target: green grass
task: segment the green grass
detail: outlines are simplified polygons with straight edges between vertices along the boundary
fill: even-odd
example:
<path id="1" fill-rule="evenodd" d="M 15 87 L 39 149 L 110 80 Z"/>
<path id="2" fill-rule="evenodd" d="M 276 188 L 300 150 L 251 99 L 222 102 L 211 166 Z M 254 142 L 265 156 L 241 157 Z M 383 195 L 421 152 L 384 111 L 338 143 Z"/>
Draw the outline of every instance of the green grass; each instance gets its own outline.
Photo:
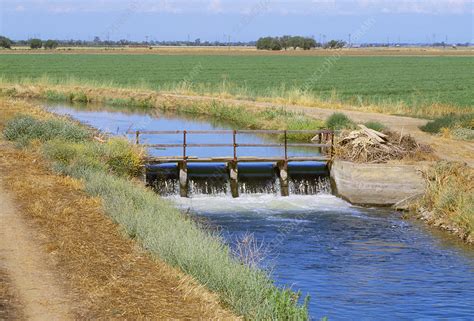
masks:
<path id="1" fill-rule="evenodd" d="M 143 186 L 134 183 L 127 177 L 136 174 L 138 156 L 133 146 L 120 139 L 113 139 L 105 143 L 100 143 L 91 139 L 84 128 L 67 120 L 40 120 L 27 116 L 19 116 L 8 122 L 3 133 L 8 140 L 28 142 L 35 141 L 44 142 L 40 148 L 46 157 L 52 162 L 55 169 L 61 172 L 83 180 L 87 192 L 102 199 L 105 212 L 115 221 L 122 226 L 130 237 L 135 239 L 146 249 L 154 255 L 192 276 L 209 289 L 218 294 L 224 306 L 230 307 L 234 312 L 250 320 L 305 320 L 309 319 L 307 307 L 309 298 L 298 304 L 301 295 L 290 290 L 276 287 L 267 272 L 245 264 L 233 255 L 229 247 L 218 234 L 203 230 L 192 220 L 188 218 L 171 204 Z"/>
<path id="2" fill-rule="evenodd" d="M 342 113 L 334 113 L 329 117 L 327 118 L 326 123 L 327 128 L 334 130 L 353 129 L 355 129 L 356 125 L 349 117 Z"/>
<path id="3" fill-rule="evenodd" d="M 255 110 L 240 106 L 232 106 L 216 101 L 209 102 L 211 103 L 194 102 L 186 104 L 181 104 L 169 106 L 160 106 L 164 111 L 171 110 L 178 113 L 205 116 L 231 124 L 236 128 L 253 129 L 286 130 L 316 130 L 324 128 L 324 123 L 320 120 L 309 117 L 302 113 L 290 111 L 284 108 L 267 108 L 260 110 Z M 288 135 L 288 140 L 293 141 L 306 141 L 315 135 L 293 133 Z"/>
<path id="4" fill-rule="evenodd" d="M 453 115 L 453 114 L 440 117 L 432 121 L 421 127 L 423 131 L 431 133 L 440 133 L 443 128 L 449 129 L 464 128 L 474 130 L 474 111 L 473 113 L 464 115 Z"/>
<path id="5" fill-rule="evenodd" d="M 474 64 L 473 57 L 341 57 L 328 72 L 318 73 L 318 69 L 323 65 L 328 57 L 254 56 L 189 56 L 80 54 L 70 55 L 53 54 L 47 55 L 19 55 L 3 54 L 0 60 L 0 76 L 6 81 L 14 82 L 26 79 L 40 79 L 46 76 L 49 81 L 60 84 L 73 80 L 80 83 L 98 83 L 112 86 L 137 87 L 164 90 L 182 87 L 183 80 L 186 79 L 186 88 L 199 93 L 210 93 L 227 92 L 237 96 L 254 98 L 284 96 L 298 88 L 303 88 L 314 72 L 319 80 L 308 82 L 313 84 L 309 90 L 311 94 L 322 99 L 335 99 L 357 105 L 363 105 L 368 103 L 385 105 L 401 103 L 410 107 L 409 114 L 418 115 L 417 107 L 438 104 L 454 106 L 461 110 L 472 109 L 474 80 L 471 74 Z M 191 73 L 197 65 L 202 66 L 198 72 Z M 396 113 L 398 109 L 394 108 L 391 112 Z"/>
<path id="6" fill-rule="evenodd" d="M 371 122 L 366 122 L 364 125 L 369 128 L 380 132 L 385 129 L 386 129 L 386 126 L 379 122 L 375 121 L 369 121 Z"/>
<path id="7" fill-rule="evenodd" d="M 4 132 L 4 136 L 9 140 L 16 141 L 22 144 L 25 144 L 33 139 L 36 139 L 43 142 L 59 137 L 63 140 L 69 142 L 79 142 L 91 137 L 93 136 L 89 131 L 72 123 L 56 119 L 43 120 L 39 120 L 30 116 L 21 116 L 13 119 L 7 123 Z"/>

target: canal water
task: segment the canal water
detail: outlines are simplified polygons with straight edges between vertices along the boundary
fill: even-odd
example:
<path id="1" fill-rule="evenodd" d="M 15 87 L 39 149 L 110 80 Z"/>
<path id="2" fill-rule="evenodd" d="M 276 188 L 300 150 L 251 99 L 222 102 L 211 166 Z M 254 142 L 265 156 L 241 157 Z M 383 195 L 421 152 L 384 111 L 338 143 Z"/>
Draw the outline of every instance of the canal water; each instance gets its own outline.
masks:
<path id="1" fill-rule="evenodd" d="M 271 190 L 267 193 L 245 193 L 239 198 L 233 199 L 221 191 L 209 194 L 193 193 L 190 198 L 182 198 L 172 195 L 167 197 L 179 207 L 207 219 L 209 223 L 219 229 L 223 237 L 231 244 L 251 232 L 262 247 L 262 266 L 271 270 L 273 277 L 279 285 L 293 288 L 311 296 L 310 311 L 313 320 L 326 316 L 333 320 L 474 320 L 474 251 L 457 240 L 415 221 L 402 219 L 401 214 L 388 209 L 355 207 L 329 193 L 327 186 L 321 186 L 306 195 L 302 193 L 285 198 L 279 196 L 277 191 Z M 67 114 L 85 123 L 111 133 L 122 135 L 128 130 L 227 129 L 232 127 L 206 120 L 159 113 L 150 114 L 142 110 L 119 110 L 101 106 L 97 107 L 69 106 L 62 104 L 47 104 L 50 110 L 62 114 Z M 248 136 L 248 140 L 255 142 L 272 142 L 272 137 Z M 298 149 L 290 151 L 296 155 L 307 155 L 311 151 Z M 219 156 L 210 151 L 199 150 L 200 156 Z M 167 144 L 180 138 L 164 138 Z M 281 150 L 269 150 L 268 154 L 275 155 Z M 158 151 L 173 153 L 177 151 Z"/>

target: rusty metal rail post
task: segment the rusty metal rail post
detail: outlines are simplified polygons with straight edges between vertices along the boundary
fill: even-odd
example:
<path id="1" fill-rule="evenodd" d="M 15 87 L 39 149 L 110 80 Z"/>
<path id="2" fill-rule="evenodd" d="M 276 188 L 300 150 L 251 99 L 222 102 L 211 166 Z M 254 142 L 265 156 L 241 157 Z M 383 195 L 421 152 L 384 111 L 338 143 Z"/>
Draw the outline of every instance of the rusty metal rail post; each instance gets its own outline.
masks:
<path id="1" fill-rule="evenodd" d="M 140 131 L 136 131 L 135 135 L 136 135 L 135 139 L 136 137 L 136 144 L 139 145 L 140 143 Z"/>
<path id="2" fill-rule="evenodd" d="M 331 135 L 331 140 L 330 155 L 330 156 L 331 161 L 334 155 L 334 132 L 333 132 L 329 135 Z"/>
<path id="3" fill-rule="evenodd" d="M 236 137 L 237 131 L 235 130 L 233 130 L 233 153 L 234 161 L 237 162 L 237 144 Z"/>
<path id="4" fill-rule="evenodd" d="M 187 140 L 187 133 L 185 130 L 183 133 L 183 161 L 179 162 L 178 164 L 179 174 L 180 196 L 183 197 L 188 197 L 188 181 L 187 158 L 186 154 Z"/>
<path id="5" fill-rule="evenodd" d="M 233 161 L 229 162 L 227 165 L 229 171 L 230 185 L 232 197 L 236 198 L 239 197 L 238 175 L 238 168 L 237 147 L 238 147 L 237 142 L 236 136 L 237 132 L 236 130 L 233 130 Z"/>

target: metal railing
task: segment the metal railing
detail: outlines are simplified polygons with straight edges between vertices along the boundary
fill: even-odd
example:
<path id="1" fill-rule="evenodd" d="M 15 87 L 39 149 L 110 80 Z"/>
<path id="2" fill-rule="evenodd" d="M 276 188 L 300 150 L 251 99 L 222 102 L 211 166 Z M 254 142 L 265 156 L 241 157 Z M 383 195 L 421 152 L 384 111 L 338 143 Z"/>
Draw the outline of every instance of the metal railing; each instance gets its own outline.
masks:
<path id="1" fill-rule="evenodd" d="M 294 158 L 288 156 L 288 148 L 293 147 L 303 147 L 320 148 L 322 154 L 331 158 L 333 153 L 334 133 L 330 130 L 212 130 L 192 130 L 188 131 L 184 130 L 168 131 L 128 131 L 127 133 L 131 135 L 135 135 L 135 143 L 148 148 L 182 148 L 182 155 L 172 157 L 168 156 L 165 158 L 174 159 L 179 159 L 184 161 L 189 160 L 188 152 L 188 148 L 202 147 L 213 148 L 233 147 L 233 156 L 232 160 L 236 162 L 239 161 L 238 152 L 238 148 L 257 147 L 284 147 L 284 158 L 281 159 L 285 161 L 296 159 L 304 160 L 304 157 Z M 283 142 L 279 143 L 256 143 L 252 144 L 246 143 L 238 143 L 238 134 L 265 134 L 282 135 Z M 216 135 L 232 135 L 232 142 L 226 143 L 212 143 L 204 144 L 188 143 L 190 135 L 203 135 L 207 135 L 211 134 Z M 182 135 L 182 143 L 144 144 L 141 141 L 141 135 Z M 288 135 L 300 134 L 313 135 L 312 143 L 288 143 Z"/>

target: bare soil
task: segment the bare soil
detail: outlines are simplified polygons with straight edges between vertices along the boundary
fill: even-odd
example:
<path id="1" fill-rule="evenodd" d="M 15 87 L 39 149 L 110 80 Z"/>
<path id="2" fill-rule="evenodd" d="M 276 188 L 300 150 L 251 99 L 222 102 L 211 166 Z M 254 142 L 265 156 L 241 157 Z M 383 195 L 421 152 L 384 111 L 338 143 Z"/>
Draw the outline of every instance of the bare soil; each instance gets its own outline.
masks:
<path id="1" fill-rule="evenodd" d="M 47 262 L 38 247 L 38 239 L 36 234 L 25 225 L 22 218 L 18 213 L 11 196 L 0 185 L 0 216 L 2 223 L 0 226 L 0 254 L 4 260 L 3 261 L 4 268 L 11 280 L 12 287 L 17 291 L 19 300 L 21 301 L 22 311 L 27 319 L 32 320 L 67 320 L 72 319 L 70 309 L 71 304 L 65 295 L 62 288 L 58 283 L 53 270 L 48 266 Z"/>

